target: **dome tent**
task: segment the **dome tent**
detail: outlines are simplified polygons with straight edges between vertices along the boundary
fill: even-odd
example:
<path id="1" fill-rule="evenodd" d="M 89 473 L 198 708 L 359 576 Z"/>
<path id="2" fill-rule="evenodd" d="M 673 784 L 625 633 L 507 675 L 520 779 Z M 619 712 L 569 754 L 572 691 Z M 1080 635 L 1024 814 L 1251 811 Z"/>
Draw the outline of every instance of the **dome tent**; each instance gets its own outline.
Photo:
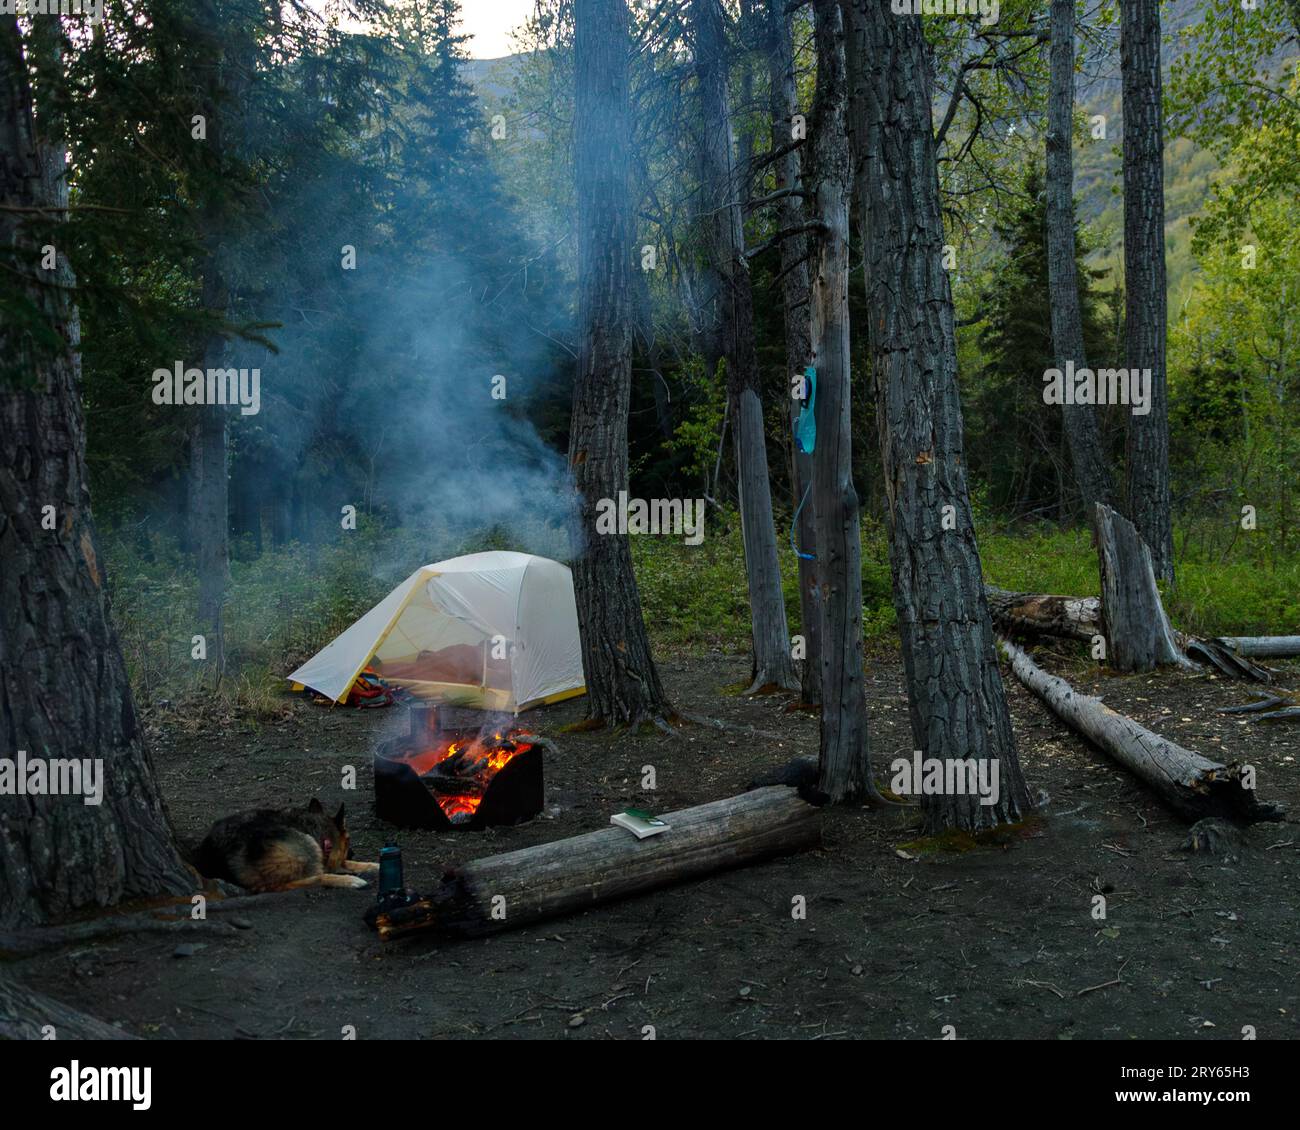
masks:
<path id="1" fill-rule="evenodd" d="M 358 675 L 371 664 L 389 684 L 405 687 L 417 696 L 457 705 L 516 712 L 586 692 L 572 578 L 569 568 L 552 560 L 518 552 L 495 551 L 468 555 L 421 567 L 317 654 L 288 676 L 297 690 L 307 687 L 342 703 Z"/>

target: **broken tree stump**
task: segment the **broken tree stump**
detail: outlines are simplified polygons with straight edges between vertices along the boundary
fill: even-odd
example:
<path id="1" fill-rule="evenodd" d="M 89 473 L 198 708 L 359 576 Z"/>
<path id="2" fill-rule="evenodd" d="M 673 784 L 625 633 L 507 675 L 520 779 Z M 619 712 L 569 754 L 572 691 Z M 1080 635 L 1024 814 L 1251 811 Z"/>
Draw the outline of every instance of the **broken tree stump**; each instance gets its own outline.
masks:
<path id="1" fill-rule="evenodd" d="M 1077 597 L 1038 593 L 1014 592 L 986 585 L 985 592 L 992 619 L 999 631 L 1009 635 L 1048 635 L 1087 640 L 1102 632 L 1100 601 L 1098 597 Z"/>
<path id="2" fill-rule="evenodd" d="M 1155 580 L 1150 550 L 1131 522 L 1103 503 L 1096 503 L 1094 511 L 1094 528 L 1097 544 L 1101 591 L 1101 615 L 1109 662 L 1113 669 L 1124 672 L 1148 672 L 1162 665 L 1193 666 L 1179 647 L 1165 611 Z"/>
<path id="3" fill-rule="evenodd" d="M 1025 652 L 1007 640 L 998 641 L 1018 680 L 1048 706 L 1056 716 L 1147 784 L 1177 814 L 1190 822 L 1213 816 L 1245 823 L 1283 819 L 1281 807 L 1259 801 L 1253 789 L 1242 785 L 1242 766 L 1236 763 L 1225 765 L 1208 759 L 1165 738 L 1104 705 L 1101 699 L 1076 692 L 1067 682 L 1040 669 Z"/>
<path id="4" fill-rule="evenodd" d="M 994 625 L 1001 634 L 1029 638 L 1047 636 L 1091 641 L 1095 635 L 1104 635 L 1100 598 L 1011 591 L 986 585 L 985 592 Z M 1194 664 L 1213 668 L 1225 677 L 1268 684 L 1274 681 L 1274 672 L 1252 661 L 1249 656 L 1286 656 L 1300 653 L 1300 637 L 1193 637 L 1174 630 L 1174 647 Z"/>
<path id="5" fill-rule="evenodd" d="M 410 905 L 374 915 L 374 923 L 382 939 L 389 940 L 417 932 L 449 936 L 469 936 L 522 926 L 698 876 L 817 846 L 821 837 L 819 809 L 799 798 L 794 789 L 777 785 L 664 815 L 670 831 L 641 840 L 618 826 L 480 859 L 448 871 L 437 890 Z"/>

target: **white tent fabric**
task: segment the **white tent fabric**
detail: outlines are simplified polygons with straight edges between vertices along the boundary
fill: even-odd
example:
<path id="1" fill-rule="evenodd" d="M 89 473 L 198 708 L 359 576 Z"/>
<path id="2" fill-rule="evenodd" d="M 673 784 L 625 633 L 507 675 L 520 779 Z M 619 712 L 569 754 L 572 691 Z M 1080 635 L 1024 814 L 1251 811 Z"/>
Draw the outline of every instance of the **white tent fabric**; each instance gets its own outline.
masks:
<path id="1" fill-rule="evenodd" d="M 495 551 L 464 556 L 418 568 L 383 600 L 288 677 L 298 689 L 306 686 L 338 702 L 344 701 L 358 674 L 371 663 L 387 682 L 405 686 L 417 695 L 447 702 L 517 712 L 538 704 L 585 693 L 585 684 L 571 570 L 558 562 L 523 553 Z"/>

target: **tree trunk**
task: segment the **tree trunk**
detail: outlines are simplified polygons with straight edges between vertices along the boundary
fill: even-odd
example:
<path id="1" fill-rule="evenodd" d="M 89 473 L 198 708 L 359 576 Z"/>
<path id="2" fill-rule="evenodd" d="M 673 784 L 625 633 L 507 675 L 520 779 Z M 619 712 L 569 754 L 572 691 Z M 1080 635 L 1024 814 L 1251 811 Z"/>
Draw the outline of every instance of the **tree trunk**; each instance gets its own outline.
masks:
<path id="1" fill-rule="evenodd" d="M 721 335 L 727 366 L 727 385 L 736 462 L 747 582 L 750 601 L 753 654 L 750 694 L 767 687 L 797 689 L 783 596 L 772 507 L 764 422 L 754 338 L 752 288 L 745 252 L 740 183 L 733 164 L 733 135 L 727 86 L 726 41 L 720 0 L 692 0 L 692 12 L 696 38 L 696 70 L 702 109 L 701 160 L 709 254 L 721 279 L 720 309 Z"/>
<path id="2" fill-rule="evenodd" d="M 974 830 L 1021 819 L 1033 808 L 1020 767 L 995 651 L 965 475 L 952 298 L 943 260 L 944 242 L 931 120 L 931 86 L 919 16 L 894 16 L 888 0 L 850 0 L 855 35 L 861 36 L 865 104 L 859 190 L 864 203 L 867 292 L 881 449 L 884 461 L 894 594 L 907 676 L 914 748 L 925 757 L 1000 761 L 998 803 L 984 806 L 975 795 L 922 795 L 925 826 L 931 834 L 951 827 Z"/>
<path id="3" fill-rule="evenodd" d="M 1245 656 L 1281 658 L 1300 655 L 1300 636 L 1264 636 L 1262 637 L 1221 637 L 1218 641 L 1230 647 L 1239 654 Z"/>
<path id="4" fill-rule="evenodd" d="M 641 841 L 623 828 L 610 828 L 475 860 L 449 873 L 436 891 L 412 906 L 375 917 L 379 933 L 386 941 L 420 929 L 451 935 L 469 935 L 514 928 L 714 872 L 817 846 L 821 839 L 819 809 L 799 798 L 794 789 L 776 785 L 662 816 L 671 830 Z"/>
<path id="5" fill-rule="evenodd" d="M 1009 635 L 1047 635 L 1088 640 L 1102 632 L 1100 601 L 1097 597 L 1077 597 L 1035 593 L 1013 592 L 985 585 L 985 594 L 992 619 L 999 632 Z"/>
<path id="6" fill-rule="evenodd" d="M 814 508 L 809 501 L 812 479 L 812 455 L 801 451 L 793 440 L 794 426 L 804 402 L 792 397 L 790 407 L 791 434 L 790 461 L 795 542 L 803 556 L 798 557 L 801 634 L 804 640 L 804 659 L 801 670 L 800 702 L 813 706 L 821 704 L 821 660 L 822 608 L 815 551 Z M 802 234 L 784 239 L 780 245 L 786 365 L 786 380 L 803 374 L 811 359 L 810 318 L 809 243 Z M 790 15 L 786 11 L 786 0 L 768 0 L 768 60 L 773 152 L 791 144 L 797 96 Z M 774 162 L 775 191 L 792 191 L 802 187 L 800 151 L 794 147 Z M 806 220 L 799 196 L 782 197 L 775 206 L 775 226 L 778 231 L 796 229 Z"/>
<path id="7" fill-rule="evenodd" d="M 1183 654 L 1164 610 L 1153 572 L 1151 554 L 1132 523 L 1107 506 L 1096 504 L 1094 516 L 1101 589 L 1101 611 L 1109 662 L 1113 669 L 1124 672 L 1147 672 L 1163 664 L 1192 666 Z"/>
<path id="8" fill-rule="evenodd" d="M 190 435 L 189 501 L 192 536 L 196 551 L 199 588 L 198 609 L 198 626 L 206 641 L 206 665 L 218 681 L 224 673 L 225 664 L 223 612 L 229 584 L 227 425 L 226 408 L 216 405 L 192 407 L 196 416 Z M 206 364 L 221 368 L 222 345 L 211 345 L 205 355 Z"/>
<path id="9" fill-rule="evenodd" d="M 660 365 L 661 353 L 653 317 L 653 304 L 647 279 L 648 272 L 634 269 L 632 276 L 636 292 L 637 328 L 650 370 L 651 394 L 655 408 L 656 422 L 661 436 L 665 441 L 672 440 L 673 434 L 670 400 Z"/>
<path id="10" fill-rule="evenodd" d="M 1076 254 L 1072 156 L 1075 0 L 1051 0 L 1050 90 L 1046 152 L 1046 239 L 1052 337 L 1056 367 L 1064 373 L 1067 362 L 1073 362 L 1076 370 L 1086 367 Z M 1111 503 L 1112 481 L 1103 453 L 1097 413 L 1093 405 L 1062 405 L 1064 429 L 1070 454 L 1076 488 L 1081 496 L 1083 514 L 1091 514 L 1095 502 Z"/>
<path id="11" fill-rule="evenodd" d="M 1161 73 L 1159 0 L 1133 0 L 1120 5 L 1122 82 L 1126 363 L 1130 370 L 1151 370 L 1151 411 L 1145 415 L 1131 415 L 1128 424 L 1127 459 L 1127 513 L 1150 550 L 1157 579 L 1174 581 L 1170 486 L 1166 350 L 1167 308 L 1163 185 L 1162 80 Z"/>
<path id="12" fill-rule="evenodd" d="M 573 571 L 590 717 L 612 725 L 661 718 L 670 712 L 650 650 L 626 533 L 597 532 L 597 504 L 627 490 L 629 478 L 627 440 L 631 374 L 631 278 L 633 247 L 632 204 L 628 186 L 630 128 L 627 64 L 631 48 L 625 0 L 575 0 L 576 101 L 575 106 L 577 227 L 578 231 L 581 346 L 574 386 L 568 458 L 577 492 Z"/>
<path id="13" fill-rule="evenodd" d="M 6 975 L 0 975 L 0 1041 L 15 1040 L 42 1040 L 46 1038 L 46 1028 L 53 1028 L 53 1039 L 66 1041 L 97 1040 L 125 1041 L 137 1039 L 133 1035 L 17 983 Z"/>
<path id="14" fill-rule="evenodd" d="M 206 638 L 206 665 L 218 682 L 225 671 L 224 608 L 230 581 L 229 541 L 228 407 L 207 404 L 191 407 L 194 417 L 190 432 L 189 517 L 198 575 L 198 629 Z M 195 34 L 209 42 L 210 58 L 200 102 L 206 123 L 206 143 L 211 177 L 221 179 L 227 144 L 225 119 L 230 116 L 223 94 L 223 83 L 231 83 L 224 66 L 227 48 L 221 34 L 224 28 L 221 10 L 212 0 L 201 0 Z M 228 235 L 222 187 L 208 186 L 209 198 L 202 208 L 202 234 L 207 250 L 201 269 L 201 304 L 213 319 L 227 321 L 231 298 L 223 265 L 222 242 Z M 208 336 L 198 368 L 223 369 L 228 347 L 225 335 L 214 331 Z M 238 91 L 231 91 L 229 101 L 235 101 Z"/>
<path id="15" fill-rule="evenodd" d="M 1164 738 L 1105 706 L 1101 699 L 1079 694 L 1066 682 L 1041 670 L 1016 646 L 1002 640 L 1002 648 L 1011 661 L 1014 675 L 1061 719 L 1153 789 L 1184 820 L 1194 821 L 1207 817 L 1222 817 L 1244 822 L 1281 819 L 1279 808 L 1259 801 L 1253 789 L 1243 784 L 1242 766 L 1211 761 Z"/>
<path id="16" fill-rule="evenodd" d="M 811 498 L 815 520 L 813 546 L 818 565 L 822 606 L 820 756 L 819 789 L 835 802 L 877 796 L 871 775 L 864 688 L 860 526 L 858 499 L 852 479 L 850 397 L 851 378 L 848 305 L 849 255 L 850 154 L 845 129 L 846 102 L 845 33 L 837 0 L 817 0 L 815 7 L 817 78 L 809 184 L 815 188 L 814 215 L 819 224 L 811 299 L 812 364 L 816 367 L 815 417 L 816 427 Z"/>
<path id="17" fill-rule="evenodd" d="M 34 132 L 30 92 L 16 18 L 0 15 L 0 246 L 13 250 L 28 274 L 25 296 L 68 345 L 54 357 L 39 352 L 13 328 L 0 324 L 0 357 L 21 360 L 33 379 L 22 388 L 0 383 L 0 555 L 6 566 L 0 576 L 0 752 L 13 760 L 23 750 L 28 763 L 86 759 L 102 761 L 102 804 L 85 804 L 85 795 L 0 795 L 0 926 L 39 922 L 89 906 L 105 906 L 125 898 L 192 890 L 192 881 L 174 846 L 172 830 L 143 740 L 115 631 L 111 625 L 86 483 L 76 311 L 65 290 L 39 279 L 40 252 L 20 226 L 24 210 L 50 206 Z"/>

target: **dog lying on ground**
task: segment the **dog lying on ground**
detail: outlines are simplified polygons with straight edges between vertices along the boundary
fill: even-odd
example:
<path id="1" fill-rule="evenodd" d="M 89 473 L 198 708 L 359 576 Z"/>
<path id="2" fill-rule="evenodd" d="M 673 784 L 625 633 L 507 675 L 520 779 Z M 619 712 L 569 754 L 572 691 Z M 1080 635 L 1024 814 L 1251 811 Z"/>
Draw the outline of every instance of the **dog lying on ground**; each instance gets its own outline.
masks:
<path id="1" fill-rule="evenodd" d="M 195 865 L 206 877 L 224 879 L 256 892 L 316 886 L 363 888 L 368 884 L 362 876 L 379 871 L 379 863 L 354 862 L 348 858 L 350 843 L 342 804 L 333 819 L 326 815 L 319 801 L 314 798 L 303 809 L 253 810 L 225 817 L 214 824 L 197 851 Z"/>

